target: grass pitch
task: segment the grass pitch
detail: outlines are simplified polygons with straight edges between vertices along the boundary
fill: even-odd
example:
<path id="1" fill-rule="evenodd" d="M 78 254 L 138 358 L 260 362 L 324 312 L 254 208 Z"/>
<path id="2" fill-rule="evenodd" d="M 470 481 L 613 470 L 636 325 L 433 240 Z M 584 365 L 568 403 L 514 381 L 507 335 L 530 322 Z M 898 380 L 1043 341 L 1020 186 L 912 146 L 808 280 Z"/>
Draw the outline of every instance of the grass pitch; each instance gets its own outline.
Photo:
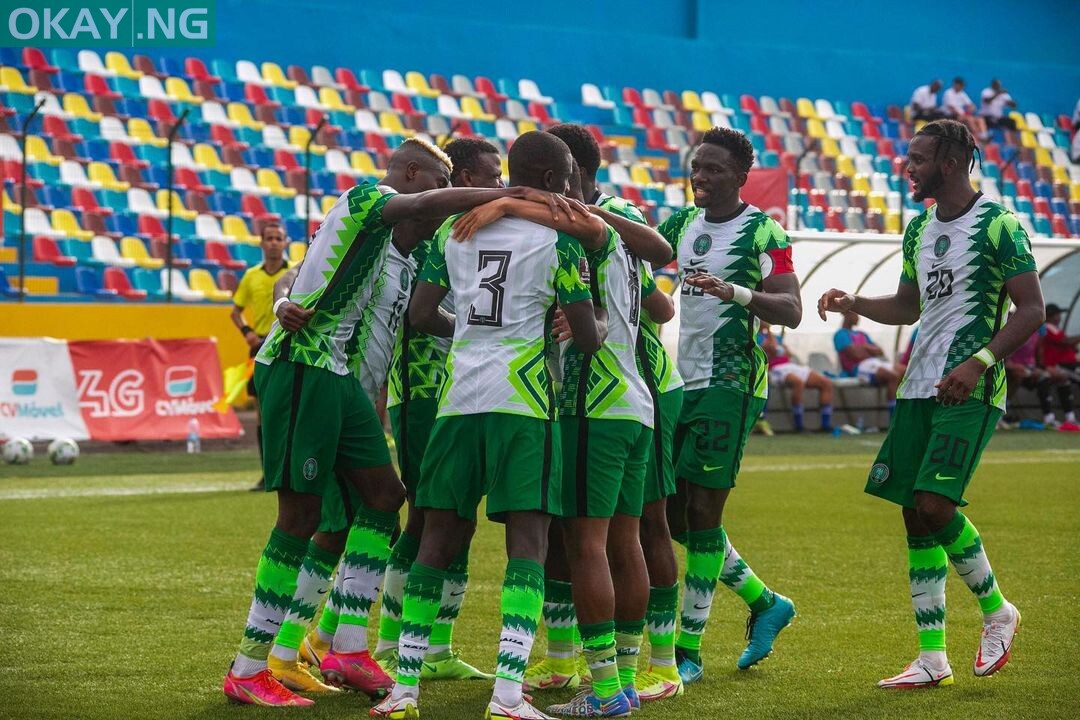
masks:
<path id="1" fill-rule="evenodd" d="M 1011 432 L 995 436 L 969 491 L 969 515 L 981 531 L 1004 592 L 1024 613 L 1013 661 L 994 678 L 975 678 L 970 670 L 981 627 L 977 602 L 954 574 L 948 584 L 948 642 L 957 685 L 927 692 L 883 692 L 873 687 L 877 678 L 897 672 L 918 652 L 908 589 L 903 525 L 897 508 L 861 493 L 866 474 L 882 436 L 753 438 L 725 524 L 736 547 L 768 585 L 794 599 L 800 616 L 780 637 L 773 657 L 756 669 L 739 673 L 734 664 L 744 645 L 745 607 L 720 586 L 705 641 L 706 678 L 678 699 L 644 707 L 635 717 L 705 718 L 742 716 L 784 718 L 1075 718 L 1080 711 L 1080 637 L 1077 631 L 1080 584 L 1080 436 Z M 274 517 L 274 498 L 245 491 L 257 475 L 254 451 L 198 454 L 128 452 L 85 454 L 74 467 L 54 468 L 40 457 L 29 467 L 0 466 L 0 631 L 8 644 L 0 660 L 0 718 L 250 718 L 282 715 L 278 711 L 227 705 L 219 685 L 238 642 L 249 602 L 255 564 Z M 469 591 L 454 642 L 465 658 L 484 668 L 493 667 L 499 628 L 498 598 L 504 559 L 499 526 L 481 522 L 472 559 Z M 481 718 L 490 689 L 489 683 L 428 683 L 420 701 L 425 719 Z M 367 698 L 351 694 L 319 700 L 316 707 L 283 712 L 312 719 L 366 717 Z M 564 700 L 569 693 L 540 694 L 537 705 Z"/>

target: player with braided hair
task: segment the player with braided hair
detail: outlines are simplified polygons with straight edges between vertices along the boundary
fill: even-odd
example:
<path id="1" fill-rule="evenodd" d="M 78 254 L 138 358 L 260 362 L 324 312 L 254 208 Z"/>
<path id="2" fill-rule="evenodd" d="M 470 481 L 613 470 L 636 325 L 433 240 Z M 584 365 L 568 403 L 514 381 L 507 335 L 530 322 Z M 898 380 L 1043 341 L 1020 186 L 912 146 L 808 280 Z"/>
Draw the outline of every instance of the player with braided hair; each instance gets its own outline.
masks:
<path id="1" fill-rule="evenodd" d="M 893 422 L 866 483 L 866 492 L 900 505 L 908 536 L 909 575 L 920 649 L 919 656 L 898 674 L 877 683 L 883 688 L 935 687 L 955 682 L 945 651 L 945 586 L 950 562 L 977 599 L 983 613 L 983 632 L 973 667 L 975 676 L 990 676 L 1009 661 L 1021 613 L 1002 595 L 978 531 L 958 508 L 981 455 L 1005 408 L 1006 375 L 1001 361 L 1019 348 L 1044 321 L 1040 284 L 1027 235 L 1012 212 L 972 189 L 969 173 L 978 149 L 969 129 L 955 120 L 936 120 L 925 125 L 910 143 L 907 167 L 915 201 L 933 197 L 937 203 L 909 222 L 902 243 L 903 265 L 896 293 L 871 299 L 831 288 L 819 300 L 818 313 L 852 311 L 883 324 L 908 325 L 922 321 L 901 386 Z M 1017 307 L 1014 314 L 1004 322 L 1008 299 Z"/>

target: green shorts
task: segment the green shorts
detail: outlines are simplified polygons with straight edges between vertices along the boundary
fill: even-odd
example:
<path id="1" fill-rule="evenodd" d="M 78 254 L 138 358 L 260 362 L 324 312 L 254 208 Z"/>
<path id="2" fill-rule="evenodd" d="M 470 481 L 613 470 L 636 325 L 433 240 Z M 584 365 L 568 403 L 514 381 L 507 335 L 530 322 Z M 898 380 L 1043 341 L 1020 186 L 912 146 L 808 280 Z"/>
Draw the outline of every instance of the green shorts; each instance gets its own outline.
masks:
<path id="1" fill-rule="evenodd" d="M 894 416 L 887 435 L 868 477 L 865 492 L 908 508 L 914 507 L 914 491 L 932 492 L 948 498 L 959 504 L 965 504 L 963 494 L 1003 411 L 981 401 L 970 400 L 960 405 L 944 406 L 932 398 L 897 400 Z"/>
<path id="2" fill-rule="evenodd" d="M 563 463 L 562 500 L 562 517 L 589 517 L 610 518 L 616 513 L 640 517 L 642 509 L 645 475 L 653 431 L 641 423 L 628 420 L 610 420 L 563 416 L 559 421 L 562 438 Z"/>
<path id="3" fill-rule="evenodd" d="M 398 464 L 402 481 L 409 495 L 413 496 L 419 483 L 422 461 L 428 441 L 431 435 L 438 408 L 438 399 L 434 398 L 408 400 L 388 409 L 393 436 L 395 440 Z"/>
<path id="4" fill-rule="evenodd" d="M 683 388 L 679 387 L 659 395 L 658 400 L 655 404 L 654 425 L 644 484 L 643 504 L 647 505 L 675 494 L 676 488 L 673 449 L 673 440 L 683 402 Z"/>
<path id="5" fill-rule="evenodd" d="M 704 389 L 686 391 L 673 445 L 677 454 L 676 476 L 698 485 L 714 489 L 729 489 L 734 487 L 745 445 L 752 428 L 765 405 L 766 399 L 722 387 L 712 387 Z"/>
<path id="6" fill-rule="evenodd" d="M 424 455 L 415 503 L 416 507 L 453 510 L 463 519 L 475 520 L 477 508 L 483 496 L 487 496 L 486 513 L 491 520 L 502 520 L 508 511 L 536 511 L 557 515 L 561 513 L 561 441 L 558 424 L 548 420 L 504 413 L 483 413 L 436 418 Z"/>
<path id="7" fill-rule="evenodd" d="M 256 363 L 255 373 L 262 419 L 263 453 L 263 469 L 266 490 L 289 489 L 297 492 L 321 495 L 338 487 L 334 469 L 346 470 L 373 467 L 389 464 L 390 458 L 381 424 L 370 401 L 357 380 L 351 376 L 341 376 L 326 370 L 278 358 L 269 365 Z"/>

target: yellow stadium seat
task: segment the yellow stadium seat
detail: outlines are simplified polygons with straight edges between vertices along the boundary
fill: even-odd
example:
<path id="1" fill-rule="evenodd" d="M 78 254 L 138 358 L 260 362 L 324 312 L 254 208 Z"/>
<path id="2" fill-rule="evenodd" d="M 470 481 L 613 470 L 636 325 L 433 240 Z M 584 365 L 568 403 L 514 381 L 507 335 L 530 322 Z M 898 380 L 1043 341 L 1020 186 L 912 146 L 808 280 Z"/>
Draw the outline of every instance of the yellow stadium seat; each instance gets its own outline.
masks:
<path id="1" fill-rule="evenodd" d="M 820 140 L 822 154 L 828 157 L 837 157 L 841 154 L 838 142 L 834 138 L 825 137 Z"/>
<path id="2" fill-rule="evenodd" d="M 220 302 L 229 301 L 232 297 L 232 293 L 218 288 L 213 278 L 207 270 L 203 268 L 193 268 L 190 272 L 188 278 L 189 287 L 193 290 L 200 291 L 210 300 Z"/>
<path id="3" fill-rule="evenodd" d="M 1029 129 L 1024 116 L 1021 112 L 1013 111 L 1009 113 L 1009 117 L 1016 123 L 1016 128 L 1021 131 Z"/>
<path id="4" fill-rule="evenodd" d="M 1041 166 L 1052 167 L 1055 165 L 1048 149 L 1040 146 L 1040 147 L 1035 148 L 1035 154 L 1036 164 Z"/>
<path id="5" fill-rule="evenodd" d="M 818 118 L 813 101 L 807 98 L 799 98 L 796 103 L 796 109 L 798 117 L 818 119 Z"/>
<path id="6" fill-rule="evenodd" d="M 168 143 L 166 139 L 158 137 L 146 119 L 138 117 L 132 117 L 128 122 L 128 134 L 141 142 L 150 144 L 159 147 L 166 147 Z"/>
<path id="7" fill-rule="evenodd" d="M 320 207 L 321 211 L 325 214 L 329 213 L 333 206 L 337 202 L 337 197 L 330 195 L 324 195 L 321 201 Z"/>
<path id="8" fill-rule="evenodd" d="M 3 195 L 0 199 L 0 204 L 5 212 L 10 212 L 16 215 L 21 214 L 22 210 L 21 204 L 13 200 L 11 196 L 8 193 L 5 187 L 0 186 L 0 195 Z"/>
<path id="9" fill-rule="evenodd" d="M 56 230 L 62 232 L 68 237 L 87 241 L 92 239 L 94 235 L 91 231 L 83 230 L 79 225 L 75 216 L 70 210 L 57 208 L 53 210 L 51 217 L 52 227 Z"/>
<path id="10" fill-rule="evenodd" d="M 408 71 L 405 76 L 406 86 L 418 94 L 425 97 L 434 98 L 438 97 L 442 94 L 437 90 L 430 87 L 427 80 L 422 73 L 415 71 Z"/>
<path id="11" fill-rule="evenodd" d="M 683 107 L 688 111 L 705 111 L 700 97 L 696 91 L 690 90 L 684 90 L 681 95 Z"/>
<path id="12" fill-rule="evenodd" d="M 106 189 L 125 192 L 131 187 L 128 182 L 118 180 L 110 166 L 103 162 L 96 161 L 89 163 L 87 170 L 88 179 L 92 182 L 97 183 Z"/>
<path id="13" fill-rule="evenodd" d="M 143 73 L 131 67 L 128 59 L 124 54 L 114 51 L 106 53 L 105 62 L 107 69 L 111 70 L 120 76 L 136 80 L 142 77 Z"/>
<path id="14" fill-rule="evenodd" d="M 295 89 L 299 83 L 287 78 L 279 65 L 273 62 L 263 62 L 261 66 L 261 71 L 263 79 L 269 82 L 273 85 L 289 89 Z"/>
<path id="15" fill-rule="evenodd" d="M 289 143 L 302 149 L 306 147 L 307 143 L 311 137 L 311 132 L 306 126 L 300 125 L 294 125 L 289 128 L 288 138 Z M 311 146 L 312 153 L 318 155 L 325 155 L 327 148 L 325 146 L 314 142 Z"/>
<path id="16" fill-rule="evenodd" d="M 388 133 L 397 135 L 412 136 L 415 132 L 404 127 L 399 116 L 396 113 L 388 111 L 381 111 L 378 116 L 380 128 Z"/>
<path id="17" fill-rule="evenodd" d="M 194 146 L 193 153 L 193 157 L 196 163 L 216 171 L 228 173 L 232 170 L 232 166 L 223 162 L 220 158 L 216 149 L 213 145 L 203 143 L 199 143 Z"/>
<path id="18" fill-rule="evenodd" d="M 901 232 L 901 216 L 899 211 L 894 210 L 890 210 L 885 213 L 885 229 L 887 233 L 898 234 Z"/>
<path id="19" fill-rule="evenodd" d="M 462 112 L 471 118 L 487 122 L 492 122 L 497 118 L 489 113 L 485 112 L 477 98 L 470 96 L 463 96 L 460 104 Z"/>
<path id="20" fill-rule="evenodd" d="M 855 174 L 852 180 L 852 192 L 869 193 L 870 191 L 870 187 L 869 176 L 865 174 Z"/>
<path id="21" fill-rule="evenodd" d="M 1021 145 L 1022 147 L 1034 149 L 1039 147 L 1037 139 L 1034 133 L 1028 130 L 1022 130 L 1020 133 Z"/>
<path id="22" fill-rule="evenodd" d="M 366 151 L 358 150 L 353 150 L 350 155 L 350 164 L 353 170 L 364 175 L 375 176 L 381 176 L 382 174 L 376 167 L 372 158 Z"/>
<path id="23" fill-rule="evenodd" d="M 1067 184 L 1071 181 L 1067 169 L 1059 165 L 1055 165 L 1053 168 L 1053 175 L 1054 181 Z"/>
<path id="24" fill-rule="evenodd" d="M 538 124 L 530 120 L 521 120 L 517 122 L 517 127 L 519 135 L 525 133 L 539 130 Z"/>
<path id="25" fill-rule="evenodd" d="M 303 242 L 291 242 L 288 247 L 288 259 L 291 264 L 295 264 L 301 262 L 306 255 L 307 244 Z"/>
<path id="26" fill-rule="evenodd" d="M 837 158 L 837 171 L 848 177 L 852 177 L 856 174 L 853 159 L 846 155 L 841 154 Z"/>
<path id="27" fill-rule="evenodd" d="M 337 89 L 332 87 L 324 86 L 319 89 L 319 101 L 324 105 L 331 110 L 352 113 L 356 110 L 355 106 L 345 103 Z"/>
<path id="28" fill-rule="evenodd" d="M 230 102 L 227 106 L 227 115 L 230 120 L 244 127 L 260 130 L 262 130 L 265 124 L 261 121 L 257 121 L 252 115 L 250 109 L 246 104 L 239 102 Z"/>
<path id="29" fill-rule="evenodd" d="M 122 257 L 132 260 L 137 265 L 144 268 L 155 269 L 161 268 L 164 264 L 163 260 L 159 258 L 154 258 L 150 256 L 142 240 L 138 238 L 128 236 L 121 239 L 120 253 Z"/>
<path id="30" fill-rule="evenodd" d="M 638 185 L 645 186 L 652 185 L 654 182 L 649 171 L 648 167 L 642 164 L 636 163 L 631 165 L 630 172 L 631 181 Z"/>
<path id="31" fill-rule="evenodd" d="M 193 104 L 202 104 L 203 98 L 193 93 L 188 84 L 184 79 L 175 77 L 170 77 L 165 79 L 165 90 L 167 95 L 172 99 L 181 102 Z"/>
<path id="32" fill-rule="evenodd" d="M 81 94 L 72 92 L 64 95 L 62 101 L 62 106 L 65 111 L 79 118 L 90 120 L 94 122 L 100 122 L 103 114 L 93 111 L 90 107 L 85 97 Z"/>
<path id="33" fill-rule="evenodd" d="M 37 162 L 41 162 L 58 167 L 64 158 L 53 154 L 48 147 L 41 136 L 27 135 L 26 153 L 28 158 Z"/>
<path id="34" fill-rule="evenodd" d="M 250 243 L 255 243 L 259 242 L 259 238 L 253 235 L 244 220 L 238 216 L 234 215 L 226 215 L 222 220 L 222 231 L 225 236 L 234 238 L 237 240 Z"/>
<path id="35" fill-rule="evenodd" d="M 817 119 L 811 118 L 807 120 L 807 135 L 812 138 L 821 139 L 827 138 L 828 134 L 826 130 L 823 122 Z"/>
<path id="36" fill-rule="evenodd" d="M 927 120 L 916 120 L 913 126 L 914 132 L 917 133 L 927 124 Z"/>
<path id="37" fill-rule="evenodd" d="M 691 115 L 692 126 L 695 131 L 700 132 L 705 132 L 712 128 L 713 124 L 709 115 L 706 111 L 694 111 Z"/>
<path id="38" fill-rule="evenodd" d="M 886 213 L 888 210 L 885 193 L 877 191 L 872 191 L 868 193 L 868 200 L 869 208 L 879 210 Z"/>
<path id="39" fill-rule="evenodd" d="M 172 192 L 172 202 L 174 215 L 185 220 L 194 221 L 198 214 L 197 212 L 190 210 L 185 207 L 179 194 L 174 189 Z M 159 189 L 156 194 L 155 203 L 157 208 L 164 211 L 169 211 L 167 189 Z"/>
<path id="40" fill-rule="evenodd" d="M 657 289 L 665 294 L 670 295 L 675 291 L 675 282 L 667 275 L 660 275 L 655 277 Z"/>
<path id="41" fill-rule="evenodd" d="M 1072 182 L 1070 185 L 1070 200 L 1075 202 L 1076 201 L 1080 201 L 1080 182 Z"/>
<path id="42" fill-rule="evenodd" d="M 19 70 L 13 67 L 4 66 L 0 68 L 0 90 L 21 94 L 32 95 L 38 92 L 36 88 L 27 84 Z"/>

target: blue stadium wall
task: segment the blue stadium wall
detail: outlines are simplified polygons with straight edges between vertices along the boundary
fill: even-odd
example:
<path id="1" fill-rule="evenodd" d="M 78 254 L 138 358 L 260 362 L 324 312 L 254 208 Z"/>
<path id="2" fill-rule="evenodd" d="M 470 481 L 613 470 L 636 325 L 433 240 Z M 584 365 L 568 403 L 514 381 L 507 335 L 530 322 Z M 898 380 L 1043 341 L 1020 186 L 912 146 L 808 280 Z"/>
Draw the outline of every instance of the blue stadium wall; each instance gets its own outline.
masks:
<path id="1" fill-rule="evenodd" d="M 750 2 L 711 0 L 550 0 L 534 3 L 481 0 L 391 2 L 332 0 L 217 0 L 217 47 L 199 51 L 209 57 L 244 58 L 310 65 L 363 67 L 536 79 L 544 91 L 564 101 L 578 99 L 580 82 L 679 89 L 712 89 L 719 92 L 821 97 L 887 103 L 906 103 L 914 87 L 933 77 L 965 76 L 972 96 L 998 75 L 1023 107 L 1043 112 L 1070 113 L 1080 91 L 1080 0 L 957 0 L 931 3 L 780 0 Z"/>

